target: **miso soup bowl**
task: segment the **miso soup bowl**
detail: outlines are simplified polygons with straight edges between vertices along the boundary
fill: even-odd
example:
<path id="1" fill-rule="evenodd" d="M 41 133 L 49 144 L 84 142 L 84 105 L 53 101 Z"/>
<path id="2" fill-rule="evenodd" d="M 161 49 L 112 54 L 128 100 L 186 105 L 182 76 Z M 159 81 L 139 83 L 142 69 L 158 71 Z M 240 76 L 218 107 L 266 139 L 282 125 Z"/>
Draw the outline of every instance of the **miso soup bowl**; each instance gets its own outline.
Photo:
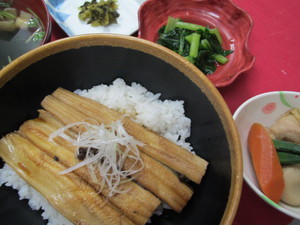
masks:
<path id="1" fill-rule="evenodd" d="M 11 61 L 14 60 L 21 55 L 37 47 L 46 43 L 50 40 L 51 30 L 51 18 L 44 1 L 40 0 L 14 0 L 12 2 L 12 7 L 17 9 L 19 15 L 21 11 L 24 11 L 31 14 L 40 21 L 40 28 L 44 33 L 43 37 L 39 40 L 34 40 L 34 35 L 37 30 L 32 28 L 24 29 L 18 29 L 13 32 L 0 31 L 0 43 L 1 47 L 0 56 L 0 70 L 5 66 Z M 6 2 L 5 0 L 0 2 Z"/>

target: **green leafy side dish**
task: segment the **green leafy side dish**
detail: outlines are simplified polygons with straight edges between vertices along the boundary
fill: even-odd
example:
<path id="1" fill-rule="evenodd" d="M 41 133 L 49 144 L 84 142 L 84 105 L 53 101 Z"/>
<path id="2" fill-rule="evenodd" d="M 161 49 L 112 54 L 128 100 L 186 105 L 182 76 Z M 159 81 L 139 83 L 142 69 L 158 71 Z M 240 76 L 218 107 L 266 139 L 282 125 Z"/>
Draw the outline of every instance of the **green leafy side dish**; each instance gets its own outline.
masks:
<path id="1" fill-rule="evenodd" d="M 191 23 L 184 22 L 179 18 L 169 17 L 166 25 L 160 28 L 158 32 L 159 36 L 157 42 L 157 43 L 162 45 L 170 49 L 184 57 L 196 66 L 205 74 L 212 74 L 216 69 L 219 64 L 224 64 L 228 62 L 227 56 L 233 52 L 233 50 L 224 50 L 222 47 L 222 38 L 217 28 L 212 29 L 199 25 Z"/>

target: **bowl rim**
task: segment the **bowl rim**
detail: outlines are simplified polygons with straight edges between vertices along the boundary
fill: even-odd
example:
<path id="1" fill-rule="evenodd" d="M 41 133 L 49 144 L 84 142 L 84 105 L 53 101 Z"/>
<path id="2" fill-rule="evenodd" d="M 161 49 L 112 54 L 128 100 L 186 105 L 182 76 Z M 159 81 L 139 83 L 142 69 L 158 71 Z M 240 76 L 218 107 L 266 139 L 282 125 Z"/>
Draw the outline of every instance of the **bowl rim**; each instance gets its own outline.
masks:
<path id="1" fill-rule="evenodd" d="M 248 12 L 240 7 L 232 0 L 226 0 L 226 4 L 230 4 L 244 15 L 248 19 L 249 23 L 249 28 L 246 32 L 244 44 L 241 46 L 243 49 L 244 55 L 246 55 L 250 59 L 246 66 L 238 71 L 235 72 L 233 76 L 231 73 L 228 73 L 230 76 L 230 79 L 222 79 L 214 81 L 215 80 L 211 80 L 217 88 L 225 87 L 230 85 L 231 84 L 243 73 L 249 70 L 253 67 L 254 64 L 256 59 L 249 47 L 248 44 L 251 33 L 253 29 L 254 23 L 253 19 L 251 17 Z M 159 0 L 146 0 L 140 7 L 138 11 L 138 18 L 139 22 L 138 37 L 141 38 L 145 38 L 143 37 L 142 36 L 141 28 L 142 20 L 142 14 L 141 12 L 145 6 L 146 5 L 150 4 L 154 2 Z M 208 2 L 212 0 L 210 0 L 197 0 L 200 2 Z M 214 73 L 207 75 L 207 77 L 210 77 L 210 75 L 214 75 L 212 74 Z"/>
<path id="2" fill-rule="evenodd" d="M 263 200 L 274 208 L 287 215 L 297 219 L 300 219 L 300 215 L 298 215 L 284 207 L 276 203 L 271 200 L 254 184 L 253 183 L 247 175 L 244 169 L 243 176 L 246 182 L 257 195 Z M 290 95 L 300 95 L 300 92 L 294 91 L 287 91 L 281 90 L 283 91 L 272 91 L 259 94 L 251 97 L 241 104 L 234 113 L 233 115 L 233 119 L 236 120 L 243 109 L 249 105 L 251 103 L 259 99 L 261 99 L 272 96 L 278 96 L 282 93 Z"/>
<path id="3" fill-rule="evenodd" d="M 45 28 L 45 35 L 41 43 L 41 45 L 42 45 L 48 42 L 49 41 L 50 41 L 52 29 L 52 25 L 51 18 L 50 14 L 44 0 L 42 0 L 42 5 L 46 13 L 47 22 L 48 23 L 44 24 Z"/>
<path id="4" fill-rule="evenodd" d="M 250 63 L 247 64 L 249 65 L 245 67 L 239 71 L 228 81 L 222 81 L 215 87 L 223 87 L 228 86 L 234 82 L 240 75 L 249 70 L 253 67 L 256 60 L 256 58 L 250 50 L 249 45 L 248 46 L 249 42 L 250 36 L 252 32 L 254 26 L 254 22 L 252 18 L 248 12 L 239 6 L 232 0 L 228 0 L 229 3 L 231 4 L 240 11 L 248 18 L 250 25 L 249 29 L 247 32 L 247 33 L 244 45 L 244 51 L 248 54 L 251 59 Z"/>
<path id="5" fill-rule="evenodd" d="M 110 46 L 130 48 L 136 50 L 149 54 L 161 59 L 167 63 L 171 64 L 189 78 L 208 98 L 218 114 L 220 118 L 227 137 L 230 152 L 231 166 L 231 180 L 228 200 L 220 224 L 225 225 L 229 225 L 233 222 L 240 200 L 243 181 L 243 167 L 241 146 L 238 133 L 231 113 L 225 101 L 217 89 L 201 71 L 182 57 L 172 51 L 165 48 L 158 44 L 139 38 L 126 35 L 106 34 L 89 34 L 85 35 L 81 35 L 64 38 L 44 45 L 30 51 L 21 56 L 0 70 L 0 89 L 7 82 L 28 66 L 46 57 L 65 50 L 74 49 L 87 46 Z"/>

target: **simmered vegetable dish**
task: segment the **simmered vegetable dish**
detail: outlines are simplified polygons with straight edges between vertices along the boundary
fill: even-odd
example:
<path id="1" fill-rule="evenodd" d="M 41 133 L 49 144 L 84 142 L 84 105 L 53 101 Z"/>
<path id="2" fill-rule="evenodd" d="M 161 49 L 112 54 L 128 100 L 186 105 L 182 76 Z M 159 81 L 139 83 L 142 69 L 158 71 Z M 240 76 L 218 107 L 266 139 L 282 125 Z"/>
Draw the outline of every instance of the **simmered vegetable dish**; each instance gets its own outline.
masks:
<path id="1" fill-rule="evenodd" d="M 251 127 L 248 138 L 248 143 L 252 161 L 259 184 L 264 194 L 276 203 L 280 200 L 292 206 L 300 206 L 300 124 L 300 108 L 294 108 L 281 115 L 269 129 L 265 128 L 260 124 L 254 123 Z"/>

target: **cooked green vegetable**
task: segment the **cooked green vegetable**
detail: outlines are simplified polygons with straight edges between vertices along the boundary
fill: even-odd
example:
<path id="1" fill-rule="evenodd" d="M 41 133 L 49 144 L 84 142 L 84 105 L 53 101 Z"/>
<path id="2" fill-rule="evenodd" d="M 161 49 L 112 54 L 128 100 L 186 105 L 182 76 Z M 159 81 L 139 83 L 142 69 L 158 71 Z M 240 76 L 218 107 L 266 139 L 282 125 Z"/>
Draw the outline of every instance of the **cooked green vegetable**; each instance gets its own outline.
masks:
<path id="1" fill-rule="evenodd" d="M 176 27 L 186 29 L 195 31 L 199 30 L 203 30 L 204 32 L 205 28 L 205 27 L 200 25 L 189 23 L 180 21 L 180 18 L 176 25 Z"/>
<path id="2" fill-rule="evenodd" d="M 228 62 L 227 56 L 233 52 L 232 50 L 224 50 L 222 47 L 222 39 L 219 31 L 217 28 L 211 29 L 210 28 L 195 24 L 181 21 L 181 19 L 177 18 L 169 17 L 166 25 L 160 28 L 159 33 L 158 31 L 159 37 L 156 42 L 170 49 L 184 57 L 188 60 L 193 63 L 205 74 L 211 74 L 216 70 L 218 63 L 224 64 Z"/>
<path id="3" fill-rule="evenodd" d="M 213 57 L 216 61 L 222 64 L 224 64 L 228 62 L 228 58 L 227 58 L 224 56 L 220 54 L 214 54 Z"/>
<path id="4" fill-rule="evenodd" d="M 297 154 L 300 155 L 300 145 L 298 144 L 286 141 L 283 141 L 275 139 L 274 138 L 273 142 L 278 152 L 285 152 L 293 154 Z"/>
<path id="5" fill-rule="evenodd" d="M 210 29 L 210 33 L 212 34 L 216 34 L 215 35 L 218 39 L 220 44 L 222 44 L 223 43 L 221 35 L 218 29 L 216 28 L 212 29 Z"/>
<path id="6" fill-rule="evenodd" d="M 300 145 L 291 142 L 274 139 L 273 142 L 279 156 L 281 164 L 285 164 L 283 165 L 290 164 L 299 164 L 300 162 Z"/>
<path id="7" fill-rule="evenodd" d="M 213 50 L 208 40 L 206 39 L 202 39 L 201 42 L 201 44 L 204 49 L 212 51 Z"/>
<path id="8" fill-rule="evenodd" d="M 198 56 L 200 41 L 200 34 L 196 33 L 193 33 L 192 35 L 192 39 L 190 44 L 190 48 L 189 55 L 190 57 L 195 58 Z"/>
<path id="9" fill-rule="evenodd" d="M 79 8 L 80 11 L 78 15 L 80 20 L 85 21 L 92 26 L 107 26 L 113 23 L 117 23 L 117 19 L 120 15 L 117 11 L 118 7 L 117 0 L 100 0 L 98 3 L 97 0 L 92 0 L 91 2 L 87 1 L 82 5 Z"/>
<path id="10" fill-rule="evenodd" d="M 15 20 L 16 19 L 16 15 L 15 15 L 12 13 L 8 11 L 4 10 L 2 11 L 0 11 L 0 15 L 5 19 L 10 20 Z"/>
<path id="11" fill-rule="evenodd" d="M 45 32 L 43 31 L 37 31 L 39 32 L 35 32 L 33 37 L 33 41 L 40 41 L 44 38 L 45 34 Z"/>
<path id="12" fill-rule="evenodd" d="M 164 32 L 165 33 L 167 33 L 174 29 L 179 20 L 179 18 L 168 17 L 168 21 L 165 27 Z"/>
<path id="13" fill-rule="evenodd" d="M 29 12 L 31 13 L 27 13 L 23 11 L 22 10 L 20 16 L 25 17 L 23 18 L 28 18 L 30 17 L 29 21 L 28 22 L 28 27 L 32 27 L 37 28 L 42 27 L 42 25 L 40 21 L 40 19 L 36 13 L 34 11 L 29 8 L 27 8 L 28 12 Z M 31 14 L 31 17 L 30 16 Z"/>
<path id="14" fill-rule="evenodd" d="M 288 153 L 286 152 L 277 152 L 279 157 L 280 163 L 284 165 L 293 164 L 300 164 L 300 155 Z"/>

